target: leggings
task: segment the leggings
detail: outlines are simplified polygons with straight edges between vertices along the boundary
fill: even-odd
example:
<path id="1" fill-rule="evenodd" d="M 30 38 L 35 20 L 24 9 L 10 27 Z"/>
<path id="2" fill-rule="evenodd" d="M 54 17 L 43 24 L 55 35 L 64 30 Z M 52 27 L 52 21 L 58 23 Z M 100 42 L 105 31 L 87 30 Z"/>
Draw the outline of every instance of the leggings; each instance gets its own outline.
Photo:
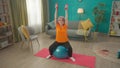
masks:
<path id="1" fill-rule="evenodd" d="M 56 40 L 52 45 L 50 45 L 49 49 L 50 55 L 53 55 L 54 50 L 55 51 L 57 47 L 62 45 L 63 46 L 68 49 L 68 56 L 71 57 L 72 57 L 72 48 L 69 42 L 62 43 L 58 43 Z"/>

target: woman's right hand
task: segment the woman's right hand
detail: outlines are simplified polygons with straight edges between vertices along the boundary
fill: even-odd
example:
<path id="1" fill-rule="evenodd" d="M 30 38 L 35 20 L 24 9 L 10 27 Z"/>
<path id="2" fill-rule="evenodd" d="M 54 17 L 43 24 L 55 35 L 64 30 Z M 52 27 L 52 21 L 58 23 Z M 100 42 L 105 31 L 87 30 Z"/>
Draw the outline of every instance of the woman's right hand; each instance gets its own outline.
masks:
<path id="1" fill-rule="evenodd" d="M 68 4 L 65 5 L 65 10 L 68 10 Z"/>
<path id="2" fill-rule="evenodd" d="M 56 10 L 58 10 L 58 4 L 57 2 L 55 6 Z"/>

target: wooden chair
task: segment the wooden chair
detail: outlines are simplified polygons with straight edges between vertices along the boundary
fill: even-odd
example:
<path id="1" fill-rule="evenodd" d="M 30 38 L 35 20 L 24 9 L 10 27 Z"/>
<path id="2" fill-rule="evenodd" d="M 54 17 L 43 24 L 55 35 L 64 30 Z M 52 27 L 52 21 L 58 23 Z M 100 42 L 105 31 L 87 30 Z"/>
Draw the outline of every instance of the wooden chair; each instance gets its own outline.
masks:
<path id="1" fill-rule="evenodd" d="M 21 37 L 22 41 L 22 42 L 21 46 L 25 46 L 23 45 L 25 44 L 29 46 L 30 45 L 32 49 L 32 53 L 33 51 L 33 45 L 32 41 L 36 40 L 39 46 L 38 47 L 38 51 L 40 47 L 40 44 L 38 40 L 38 36 L 36 35 L 30 35 L 30 34 L 26 26 L 23 25 L 19 27 L 18 30 L 19 33 Z"/>

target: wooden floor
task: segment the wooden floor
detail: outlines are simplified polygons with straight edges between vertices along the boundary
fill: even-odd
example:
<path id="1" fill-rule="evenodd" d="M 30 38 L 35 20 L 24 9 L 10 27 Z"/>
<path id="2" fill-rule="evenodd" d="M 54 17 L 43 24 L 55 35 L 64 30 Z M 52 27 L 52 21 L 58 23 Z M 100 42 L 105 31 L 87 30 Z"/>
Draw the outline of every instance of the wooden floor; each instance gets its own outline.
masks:
<path id="1" fill-rule="evenodd" d="M 20 47 L 20 43 L 16 43 L 15 45 L 7 47 L 7 48 L 0 50 L 0 68 L 87 68 L 87 67 L 75 65 L 67 63 L 59 62 L 58 61 L 50 60 L 43 58 L 37 57 L 32 54 L 30 50 L 30 48 L 25 47 L 21 49 Z M 96 40 L 91 40 L 87 42 L 82 41 L 78 40 L 75 40 L 71 39 L 70 42 L 73 48 L 73 51 L 76 53 L 78 53 L 86 55 L 95 56 L 96 58 L 96 64 L 95 68 L 120 68 L 120 64 L 115 63 L 105 59 L 101 57 L 96 55 L 93 51 L 92 49 L 93 47 L 96 43 L 107 42 L 114 42 L 112 43 L 120 42 L 120 38 L 114 37 L 109 37 L 104 35 L 100 35 L 98 39 Z M 39 39 L 41 46 L 39 50 L 41 50 L 41 49 L 46 47 L 46 48 L 50 47 L 48 46 L 54 42 L 54 39 L 52 39 L 47 35 L 43 33 L 41 35 L 40 33 Z M 35 41 L 34 42 L 34 54 L 38 51 L 37 48 L 38 45 L 37 45 Z"/>

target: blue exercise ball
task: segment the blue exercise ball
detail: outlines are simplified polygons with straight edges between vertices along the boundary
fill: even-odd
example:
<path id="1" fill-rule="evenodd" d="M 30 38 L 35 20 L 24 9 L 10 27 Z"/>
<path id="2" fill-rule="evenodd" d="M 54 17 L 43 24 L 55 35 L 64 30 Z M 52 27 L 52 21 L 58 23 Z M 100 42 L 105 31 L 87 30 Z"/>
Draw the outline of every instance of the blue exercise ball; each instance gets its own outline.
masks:
<path id="1" fill-rule="evenodd" d="M 54 52 L 53 51 L 53 56 L 55 56 L 57 58 L 68 58 L 68 49 L 63 46 L 58 46 Z"/>

